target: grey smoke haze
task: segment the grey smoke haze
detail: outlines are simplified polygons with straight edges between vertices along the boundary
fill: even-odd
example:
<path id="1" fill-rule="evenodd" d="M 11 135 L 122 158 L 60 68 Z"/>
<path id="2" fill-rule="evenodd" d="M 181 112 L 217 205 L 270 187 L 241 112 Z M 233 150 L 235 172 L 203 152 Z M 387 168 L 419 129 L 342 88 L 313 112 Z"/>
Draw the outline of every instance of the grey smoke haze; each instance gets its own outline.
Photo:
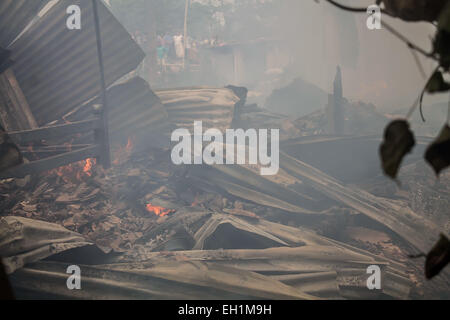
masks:
<path id="1" fill-rule="evenodd" d="M 385 30 L 369 30 L 366 26 L 367 15 L 344 12 L 321 0 L 319 4 L 312 0 L 286 0 L 281 13 L 282 19 L 275 33 L 292 51 L 295 58 L 291 70 L 300 77 L 318 86 L 324 90 L 330 92 L 337 64 L 341 66 L 343 75 L 344 95 L 351 100 L 360 100 L 373 103 L 379 108 L 393 110 L 411 105 L 424 85 L 425 80 L 421 75 L 407 46 Z M 382 15 L 384 20 L 415 43 L 427 50 L 431 50 L 430 39 L 435 27 L 426 23 L 407 23 Z M 431 73 L 434 65 L 431 60 L 419 57 L 427 75 Z M 375 1 L 341 1 L 341 3 L 361 7 L 366 7 Z M 447 95 L 426 97 L 425 104 L 447 99 Z"/>
<path id="2" fill-rule="evenodd" d="M 419 94 L 426 80 L 421 74 L 408 47 L 402 42 L 386 30 L 369 30 L 366 25 L 367 14 L 345 12 L 322 0 L 318 3 L 313 0 L 254 0 L 253 3 L 261 2 L 281 4 L 255 20 L 256 11 L 253 7 L 237 6 L 232 19 L 226 20 L 223 27 L 203 26 L 211 38 L 217 37 L 229 43 L 245 43 L 261 38 L 276 40 L 281 49 L 281 54 L 267 58 L 259 47 L 247 48 L 247 52 L 252 51 L 252 57 L 233 70 L 236 61 L 229 58 L 213 62 L 217 75 L 210 74 L 200 83 L 194 80 L 185 84 L 218 86 L 230 84 L 248 86 L 250 90 L 258 91 L 264 97 L 268 97 L 273 89 L 278 89 L 299 78 L 316 86 L 326 92 L 331 92 L 337 65 L 342 69 L 344 96 L 350 100 L 371 103 L 383 110 L 392 111 L 411 106 Z M 382 19 L 425 50 L 431 50 L 431 40 L 435 27 L 428 23 L 408 23 L 383 15 Z M 284 68 L 284 73 L 280 75 L 281 82 L 262 85 L 265 71 L 262 65 L 264 60 L 270 60 L 266 68 Z M 193 0 L 191 1 L 215 6 L 219 12 L 228 4 L 242 4 L 244 0 Z M 374 0 L 338 0 L 342 3 L 357 7 L 367 7 L 375 2 Z M 425 96 L 424 105 L 447 101 L 447 95 Z M 434 67 L 434 62 L 419 55 L 423 68 L 428 77 Z M 177 14 L 180 21 L 184 20 L 184 4 Z M 201 38 L 188 27 L 188 35 Z M 189 14 L 192 19 L 196 16 L 193 5 Z M 179 0 L 181 5 L 186 0 Z M 264 98 L 256 101 L 262 103 Z"/>

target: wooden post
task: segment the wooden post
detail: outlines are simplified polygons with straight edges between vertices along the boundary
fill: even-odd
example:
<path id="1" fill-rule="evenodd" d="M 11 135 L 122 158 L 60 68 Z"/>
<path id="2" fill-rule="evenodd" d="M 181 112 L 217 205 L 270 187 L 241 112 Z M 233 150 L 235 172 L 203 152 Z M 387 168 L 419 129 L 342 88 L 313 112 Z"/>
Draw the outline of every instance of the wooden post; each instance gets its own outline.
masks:
<path id="1" fill-rule="evenodd" d="M 343 104 L 344 100 L 343 98 L 342 77 L 340 68 L 338 65 L 336 74 L 333 85 L 333 93 L 328 95 L 328 103 L 325 109 L 327 121 L 327 134 L 340 135 L 344 134 L 344 121 L 345 123 L 344 114 L 344 109 Z"/>
<path id="2" fill-rule="evenodd" d="M 343 98 L 343 94 L 342 79 L 341 70 L 338 65 L 334 82 L 334 129 L 336 135 L 342 135 L 344 132 L 344 121 Z"/>
<path id="3" fill-rule="evenodd" d="M 100 113 L 103 125 L 101 130 L 96 130 L 95 135 L 96 139 L 100 145 L 100 154 L 99 158 L 100 162 L 105 169 L 111 167 L 110 150 L 108 122 L 108 109 L 105 78 L 104 73 L 103 55 L 102 48 L 100 26 L 99 17 L 98 13 L 97 0 L 92 0 L 94 17 L 95 29 L 96 33 L 97 45 L 98 58 L 100 71 L 100 79 L 101 89 L 102 107 Z"/>
<path id="4" fill-rule="evenodd" d="M 183 38 L 184 42 L 183 47 L 184 45 L 183 63 L 183 71 L 185 68 L 186 53 L 187 41 L 187 21 L 188 17 L 189 1 L 191 0 L 186 0 L 185 7 L 184 27 L 184 34 Z"/>

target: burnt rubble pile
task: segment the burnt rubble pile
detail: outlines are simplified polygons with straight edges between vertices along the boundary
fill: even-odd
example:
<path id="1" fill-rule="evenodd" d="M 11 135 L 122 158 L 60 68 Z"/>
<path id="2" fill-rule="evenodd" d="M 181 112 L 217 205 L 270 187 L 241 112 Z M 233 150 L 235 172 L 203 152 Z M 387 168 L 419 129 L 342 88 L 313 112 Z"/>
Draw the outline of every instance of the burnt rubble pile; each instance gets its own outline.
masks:
<path id="1" fill-rule="evenodd" d="M 396 185 L 382 175 L 377 152 L 385 119 L 372 105 L 349 102 L 335 92 L 321 109 L 296 119 L 246 103 L 247 89 L 231 86 L 223 88 L 198 87 L 152 90 L 146 81 L 134 75 L 144 56 L 143 52 L 105 6 L 98 2 L 104 48 L 108 109 L 107 119 L 104 112 L 97 79 L 94 23 L 88 23 L 73 40 L 74 51 L 68 56 L 64 54 L 69 30 L 48 27 L 64 23 L 65 7 L 61 2 L 52 6 L 12 43 L 48 1 L 33 1 L 13 31 L 0 35 L 0 47 L 7 48 L 0 61 L 0 117 L 3 143 L 11 140 L 23 157 L 18 165 L 0 172 L 0 255 L 18 298 L 139 299 L 363 299 L 395 299 L 448 297 L 449 273 L 445 270 L 432 282 L 424 282 L 423 261 L 409 259 L 407 255 L 428 251 L 442 232 L 449 232 L 448 218 L 450 175 L 444 172 L 437 181 L 425 167 L 421 156 L 430 138 L 418 137 L 415 151 L 406 159 L 399 175 L 402 185 Z M 170 133 L 177 128 L 192 130 L 194 121 L 202 121 L 204 129 L 253 128 L 280 129 L 280 168 L 275 176 L 262 176 L 257 165 L 176 165 L 171 162 Z M 83 290 L 66 290 L 66 267 L 77 264 L 83 271 Z M 381 290 L 368 290 L 367 285 L 367 267 L 378 265 L 382 273 Z M 111 146 L 111 168 L 105 165 L 105 154 L 99 151 L 106 144 L 98 136 L 107 124 Z M 1 14 L 18 8 L 23 2 L 8 1 Z M 90 7 L 77 0 L 86 17 L 94 17 Z M 54 68 L 51 60 L 67 69 Z"/>
<path id="2" fill-rule="evenodd" d="M 136 270 L 153 270 L 155 265 L 182 265 L 189 261 L 200 261 L 212 274 L 218 265 L 232 267 L 236 276 L 243 270 L 265 276 L 265 280 L 288 286 L 280 291 L 289 297 L 302 298 L 357 298 L 365 284 L 365 265 L 379 263 L 386 266 L 386 280 L 397 290 L 367 295 L 368 299 L 383 296 L 397 298 L 442 294 L 447 289 L 436 283 L 426 285 L 422 279 L 421 262 L 406 257 L 421 245 L 424 250 L 446 218 L 441 209 L 448 205 L 448 173 L 435 182 L 413 157 L 404 174 L 404 187 L 392 184 L 380 175 L 375 179 L 371 178 L 378 169 L 376 155 L 363 154 L 368 145 L 376 146 L 380 141 L 372 137 L 339 137 L 313 135 L 285 140 L 281 146 L 280 173 L 274 177 L 261 177 L 256 170 L 245 165 L 221 166 L 178 166 L 171 164 L 169 148 L 153 148 L 139 151 L 132 138 L 124 145 L 116 145 L 113 151 L 113 167 L 107 170 L 87 160 L 41 174 L 18 179 L 1 180 L 0 189 L 3 215 L 53 223 L 78 234 L 88 243 L 97 247 L 110 258 L 98 264 L 112 272 L 120 266 L 129 272 Z M 308 272 L 300 270 L 320 253 L 337 255 L 326 268 L 319 261 L 308 267 Z M 50 261 L 31 265 L 35 273 L 48 270 Z M 334 161 L 355 163 L 347 175 Z M 355 270 L 353 258 L 341 256 L 343 250 L 351 255 L 357 254 L 361 261 Z M 266 269 L 275 262 L 278 276 L 266 275 Z M 27 269 L 25 264 L 14 267 L 17 275 Z M 254 255 L 268 262 L 249 263 Z M 426 234 L 418 235 L 409 229 L 422 228 Z M 257 297 L 279 297 L 258 291 Z M 404 215 L 411 215 L 412 221 L 397 213 L 401 207 Z M 172 279 L 168 268 L 161 277 Z M 180 126 L 178 117 L 172 125 Z M 369 174 L 361 175 L 365 170 L 373 170 Z M 361 158 L 354 157 L 361 149 Z M 349 148 L 355 153 L 348 156 Z"/>

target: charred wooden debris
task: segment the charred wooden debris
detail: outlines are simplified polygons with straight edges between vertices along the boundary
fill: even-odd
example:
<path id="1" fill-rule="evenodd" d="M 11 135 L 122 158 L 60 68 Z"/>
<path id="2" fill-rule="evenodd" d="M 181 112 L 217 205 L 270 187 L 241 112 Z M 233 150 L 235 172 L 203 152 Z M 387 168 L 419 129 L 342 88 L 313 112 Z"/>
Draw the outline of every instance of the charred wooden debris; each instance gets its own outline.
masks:
<path id="1" fill-rule="evenodd" d="M 255 298 L 262 299 L 330 299 L 438 297 L 448 293 L 448 273 L 441 274 L 445 281 L 428 284 L 423 281 L 420 262 L 408 259 L 408 254 L 429 250 L 441 232 L 450 232 L 447 212 L 450 198 L 450 175 L 444 173 L 437 183 L 415 152 L 408 158 L 401 174 L 402 187 L 383 178 L 377 155 L 381 135 L 354 128 L 367 128 L 364 123 L 382 123 L 386 118 L 366 105 L 351 104 L 341 96 L 330 95 L 328 107 L 296 120 L 246 103 L 247 89 L 238 87 L 216 88 L 202 87 L 152 90 L 146 81 L 132 74 L 144 57 L 143 52 L 104 5 L 98 1 L 98 8 L 104 60 L 111 167 L 102 166 L 101 132 L 104 128 L 98 61 L 92 8 L 83 1 L 75 1 L 86 15 L 86 23 L 77 35 L 62 27 L 66 8 L 60 1 L 38 19 L 34 18 L 49 1 L 33 1 L 33 6 L 20 7 L 24 1 L 5 0 L 9 5 L 0 7 L 0 17 L 8 16 L 14 10 L 26 10 L 14 26 L 0 21 L 0 77 L 1 167 L 0 178 L 0 254 L 17 297 L 62 298 L 225 299 Z M 170 132 L 177 127 L 190 128 L 194 121 L 202 121 L 206 128 L 280 128 L 280 170 L 276 176 L 260 176 L 257 167 L 249 165 L 175 166 L 170 160 Z M 65 285 L 66 267 L 75 264 L 80 265 L 86 280 L 81 291 L 68 291 Z M 381 290 L 367 289 L 367 267 L 378 265 L 383 273 Z M 417 143 L 421 151 L 430 139 L 419 136 Z"/>

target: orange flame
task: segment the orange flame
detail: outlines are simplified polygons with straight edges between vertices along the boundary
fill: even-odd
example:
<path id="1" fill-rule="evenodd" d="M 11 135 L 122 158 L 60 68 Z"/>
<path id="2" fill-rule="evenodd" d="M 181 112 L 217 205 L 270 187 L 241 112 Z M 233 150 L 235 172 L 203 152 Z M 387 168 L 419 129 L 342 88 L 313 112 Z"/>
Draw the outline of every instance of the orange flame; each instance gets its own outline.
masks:
<path id="1" fill-rule="evenodd" d="M 134 146 L 133 137 L 129 137 L 127 143 L 124 147 L 120 146 L 114 153 L 114 158 L 113 163 L 114 165 L 118 165 L 123 163 L 127 161 L 128 158 L 131 154 L 133 150 Z"/>
<path id="2" fill-rule="evenodd" d="M 90 158 L 88 159 L 87 159 L 83 169 L 83 172 L 90 177 L 91 175 L 92 177 L 92 171 L 91 171 L 93 167 L 96 163 L 96 159 L 92 159 Z"/>
<path id="3" fill-rule="evenodd" d="M 193 202 L 191 204 L 192 207 L 197 206 L 199 204 L 198 195 L 196 195 Z"/>
<path id="4" fill-rule="evenodd" d="M 82 180 L 83 174 L 90 177 L 92 176 L 92 168 L 96 163 L 96 159 L 90 158 L 83 161 L 81 161 L 64 166 L 53 169 L 49 171 L 49 174 L 55 174 L 61 178 L 66 183 L 72 182 L 72 183 Z"/>
<path id="5" fill-rule="evenodd" d="M 128 138 L 127 144 L 125 148 L 125 151 L 130 152 L 132 151 L 134 144 L 132 140 L 132 138 Z"/>
<path id="6" fill-rule="evenodd" d="M 150 203 L 146 205 L 146 207 L 147 211 L 151 212 L 160 217 L 162 217 L 174 212 L 176 211 L 172 209 L 168 209 L 158 206 L 154 206 Z"/>

